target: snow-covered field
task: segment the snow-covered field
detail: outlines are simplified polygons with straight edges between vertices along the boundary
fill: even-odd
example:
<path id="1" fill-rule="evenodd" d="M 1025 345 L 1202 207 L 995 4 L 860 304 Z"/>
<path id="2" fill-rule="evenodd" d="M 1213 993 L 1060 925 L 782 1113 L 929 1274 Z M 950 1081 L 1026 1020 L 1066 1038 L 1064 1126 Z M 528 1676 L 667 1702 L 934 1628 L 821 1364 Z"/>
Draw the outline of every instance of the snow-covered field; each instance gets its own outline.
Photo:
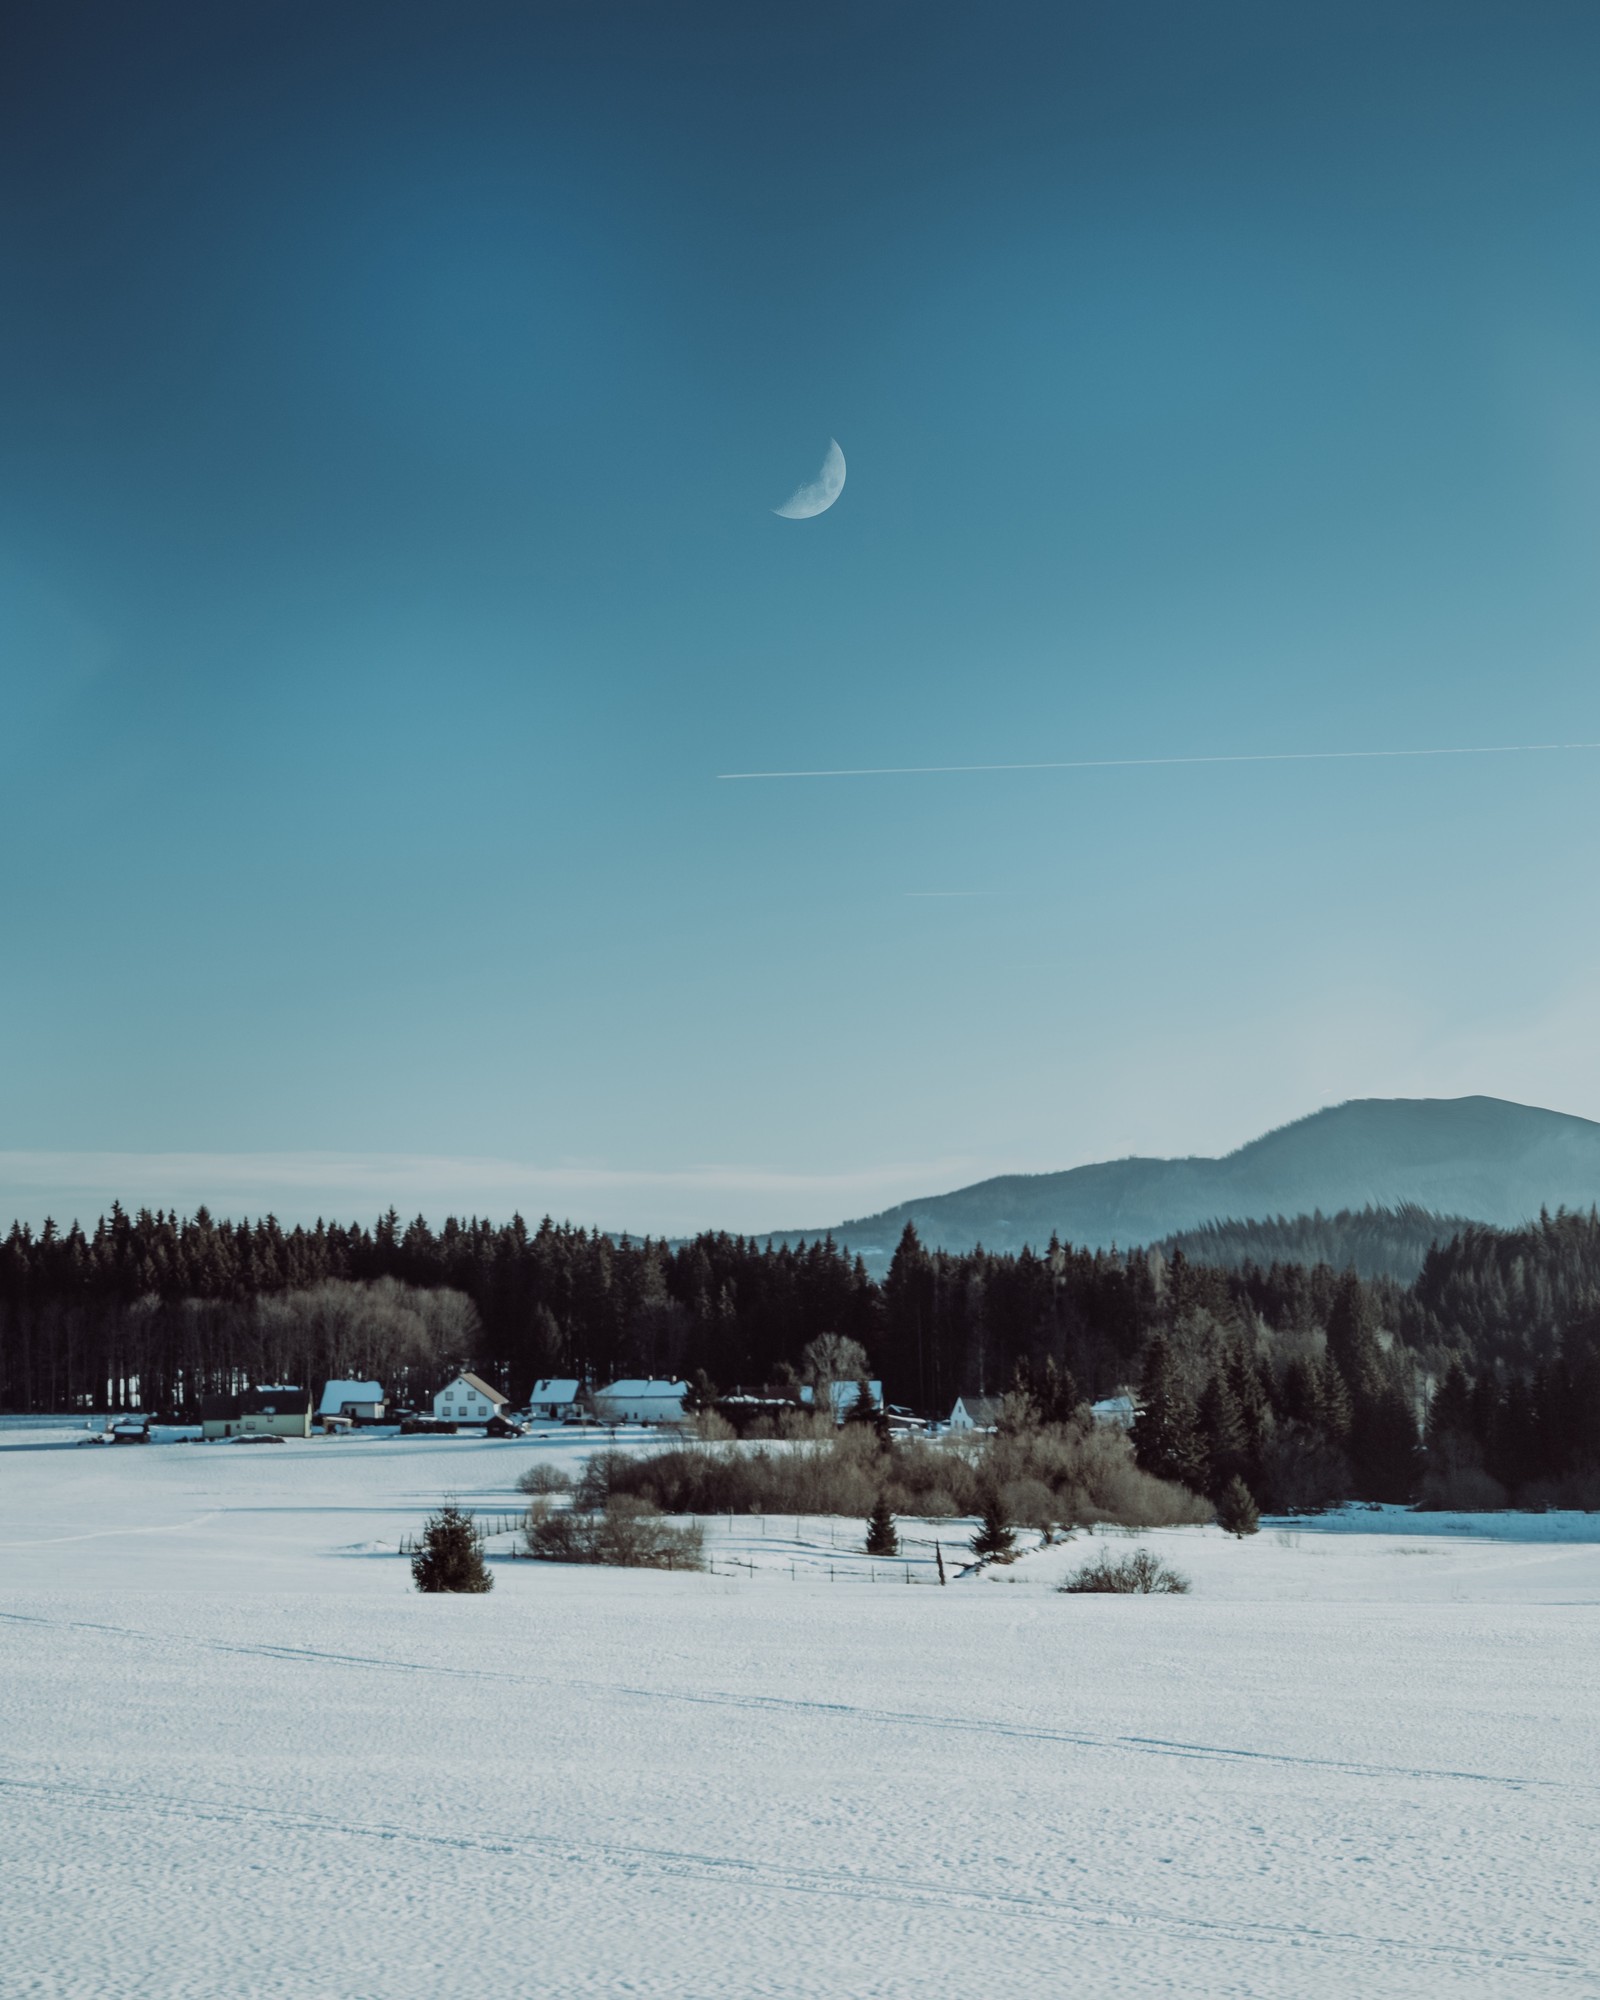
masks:
<path id="1" fill-rule="evenodd" d="M 931 1548 L 869 1576 L 844 1527 L 777 1519 L 712 1529 L 713 1576 L 591 1571 L 500 1559 L 488 1598 L 420 1598 L 394 1548 L 446 1491 L 489 1515 L 518 1510 L 515 1476 L 538 1455 L 576 1465 L 585 1443 L 353 1438 L 281 1445 L 76 1448 L 70 1429 L 12 1421 L 0 1437 L 0 1992 L 52 1996 L 807 1996 L 1482 1995 L 1600 1994 L 1594 1867 L 1600 1848 L 1600 1517 L 1464 1518 L 1353 1514 L 1231 1542 L 1207 1529 L 1144 1537 L 1194 1579 L 1187 1598 L 1065 1597 L 1049 1587 L 1097 1546 L 1081 1537 L 995 1574 L 931 1586 Z M 955 1554 L 962 1530 L 947 1523 L 908 1531 Z"/>

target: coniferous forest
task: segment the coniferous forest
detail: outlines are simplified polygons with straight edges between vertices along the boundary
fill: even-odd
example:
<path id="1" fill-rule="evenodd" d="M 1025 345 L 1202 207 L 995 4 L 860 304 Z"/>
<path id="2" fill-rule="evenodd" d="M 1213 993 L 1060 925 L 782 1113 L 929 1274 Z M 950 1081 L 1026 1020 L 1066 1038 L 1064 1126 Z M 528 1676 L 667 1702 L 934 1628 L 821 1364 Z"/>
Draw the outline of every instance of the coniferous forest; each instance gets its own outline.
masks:
<path id="1" fill-rule="evenodd" d="M 606 1236 L 567 1225 L 383 1219 L 373 1228 L 236 1221 L 114 1209 L 93 1230 L 13 1227 L 0 1249 L 0 1407 L 13 1411 L 145 1409 L 186 1416 L 209 1394 L 252 1383 L 376 1375 L 400 1404 L 428 1396 L 444 1371 L 468 1363 L 523 1400 L 538 1376 L 702 1375 L 710 1389 L 790 1380 L 805 1345 L 827 1332 L 860 1342 L 893 1403 L 944 1417 L 958 1394 L 1013 1392 L 1012 1409 L 1059 1421 L 1079 1402 L 1133 1388 L 1141 1406 L 1133 1440 L 1143 1466 L 1215 1497 L 1236 1478 L 1271 1509 L 1314 1507 L 1352 1496 L 1451 1505 L 1600 1505 L 1600 1217 L 1562 1212 L 1516 1232 L 1468 1226 L 1429 1250 L 1413 1284 L 1302 1261 L 1200 1263 L 1179 1250 L 1087 1251 L 1057 1243 L 1017 1254 L 928 1250 L 908 1226 L 881 1284 L 829 1239 L 789 1247 L 715 1233 L 680 1244 Z"/>

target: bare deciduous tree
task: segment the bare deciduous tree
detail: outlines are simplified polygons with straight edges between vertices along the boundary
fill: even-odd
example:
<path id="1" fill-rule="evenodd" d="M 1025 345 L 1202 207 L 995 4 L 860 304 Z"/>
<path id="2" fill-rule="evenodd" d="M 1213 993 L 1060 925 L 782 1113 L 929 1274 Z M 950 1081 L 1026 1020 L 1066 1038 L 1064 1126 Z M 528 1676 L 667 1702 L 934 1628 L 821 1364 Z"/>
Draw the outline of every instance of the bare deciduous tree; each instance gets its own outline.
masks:
<path id="1" fill-rule="evenodd" d="M 858 1341 L 834 1332 L 825 1332 L 812 1339 L 803 1350 L 799 1372 L 801 1381 L 813 1387 L 816 1409 L 827 1414 L 835 1414 L 835 1396 L 840 1385 L 854 1383 L 866 1376 L 870 1366 L 866 1352 Z"/>

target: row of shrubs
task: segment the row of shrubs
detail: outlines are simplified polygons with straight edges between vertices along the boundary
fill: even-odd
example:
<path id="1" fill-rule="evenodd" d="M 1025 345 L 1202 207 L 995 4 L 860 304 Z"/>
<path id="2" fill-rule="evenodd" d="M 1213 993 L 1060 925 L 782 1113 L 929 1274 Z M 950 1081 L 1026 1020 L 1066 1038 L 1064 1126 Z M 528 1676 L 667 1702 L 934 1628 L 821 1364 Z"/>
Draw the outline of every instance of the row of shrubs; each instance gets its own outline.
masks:
<path id="1" fill-rule="evenodd" d="M 1211 1504 L 1182 1487 L 1141 1471 L 1122 1432 L 1075 1422 L 1014 1435 L 973 1440 L 908 1441 L 887 1449 L 867 1426 L 732 1449 L 717 1442 L 686 1443 L 643 1456 L 608 1450 L 591 1454 L 573 1497 L 575 1508 L 594 1511 L 625 1495 L 672 1515 L 769 1514 L 868 1516 L 882 1496 L 896 1515 L 953 1519 L 977 1514 L 996 1499 L 1009 1522 L 1047 1532 L 1060 1527 L 1104 1523 L 1143 1528 L 1201 1523 L 1214 1517 Z M 524 1479 L 524 1491 L 549 1476 L 536 1467 Z"/>
<path id="2" fill-rule="evenodd" d="M 665 1520 L 658 1508 L 642 1498 L 617 1493 L 600 1510 L 583 1512 L 553 1507 L 548 1499 L 534 1499 L 527 1512 L 523 1533 L 527 1553 L 545 1561 L 686 1570 L 704 1569 L 703 1530 L 697 1525 L 678 1525 Z"/>

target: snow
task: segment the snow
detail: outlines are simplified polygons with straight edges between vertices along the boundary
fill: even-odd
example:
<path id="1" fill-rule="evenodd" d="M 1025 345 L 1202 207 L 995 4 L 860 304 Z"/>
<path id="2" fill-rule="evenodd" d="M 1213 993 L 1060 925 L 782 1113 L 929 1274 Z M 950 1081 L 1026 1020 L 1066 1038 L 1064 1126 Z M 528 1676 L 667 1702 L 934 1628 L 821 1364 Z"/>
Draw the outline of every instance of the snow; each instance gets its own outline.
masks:
<path id="1" fill-rule="evenodd" d="M 252 1452 L 168 1439 L 137 1451 L 79 1451 L 77 1424 L 0 1425 L 0 1895 L 7 1994 L 201 1996 L 627 1995 L 692 2000 L 766 1996 L 1326 1996 L 1600 1994 L 1592 1870 L 1600 1796 L 1593 1665 L 1600 1636 L 1600 1516 L 1424 1516 L 1390 1510 L 1268 1525 L 1244 1543 L 1192 1528 L 1138 1538 L 1193 1578 L 1186 1598 L 1067 1597 L 1049 1587 L 1115 1535 L 1082 1536 L 937 1588 L 928 1549 L 938 1539 L 953 1575 L 962 1523 L 905 1524 L 907 1563 L 869 1563 L 847 1524 L 776 1518 L 708 1524 L 712 1575 L 596 1571 L 495 1558 L 496 1590 L 485 1598 L 421 1598 L 396 1547 L 447 1492 L 494 1523 L 520 1511 L 516 1475 L 538 1457 L 575 1471 L 595 1440 L 570 1431 L 502 1442 L 361 1432 Z"/>

